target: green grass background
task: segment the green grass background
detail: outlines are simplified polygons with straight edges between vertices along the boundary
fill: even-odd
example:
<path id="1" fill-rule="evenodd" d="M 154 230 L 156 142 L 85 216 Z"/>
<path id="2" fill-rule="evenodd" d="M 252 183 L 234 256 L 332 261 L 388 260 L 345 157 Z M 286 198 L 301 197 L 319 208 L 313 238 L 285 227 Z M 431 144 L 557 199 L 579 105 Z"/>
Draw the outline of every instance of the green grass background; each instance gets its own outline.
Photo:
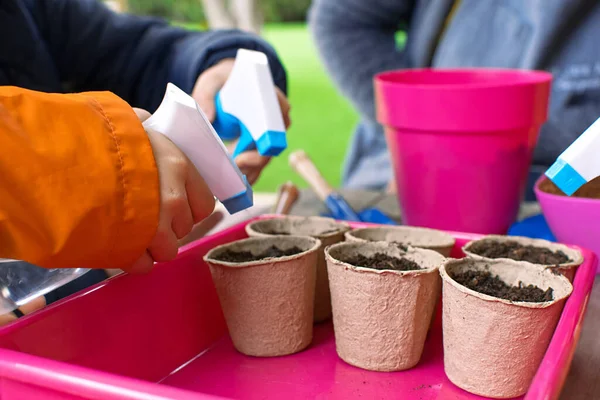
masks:
<path id="1" fill-rule="evenodd" d="M 288 149 L 280 155 L 272 160 L 254 187 L 256 191 L 275 191 L 280 184 L 290 180 L 302 187 L 306 187 L 305 182 L 288 166 L 288 155 L 295 150 L 303 148 L 312 159 L 326 179 L 336 187 L 340 185 L 342 163 L 350 137 L 358 121 L 358 116 L 347 100 L 340 95 L 334 87 L 318 58 L 317 53 L 305 24 L 285 24 L 266 24 L 263 35 L 276 49 L 286 68 L 288 76 L 288 95 L 292 107 L 291 112 L 292 125 L 288 132 Z M 184 25 L 188 28 L 195 29 L 195 25 Z"/>

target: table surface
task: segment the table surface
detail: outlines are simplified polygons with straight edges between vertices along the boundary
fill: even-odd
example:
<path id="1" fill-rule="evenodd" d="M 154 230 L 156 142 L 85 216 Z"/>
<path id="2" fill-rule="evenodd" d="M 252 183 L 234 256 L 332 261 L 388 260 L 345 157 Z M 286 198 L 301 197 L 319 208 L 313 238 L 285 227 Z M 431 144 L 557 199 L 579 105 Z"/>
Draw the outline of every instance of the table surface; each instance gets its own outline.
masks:
<path id="1" fill-rule="evenodd" d="M 579 343 L 572 362 L 571 368 L 561 395 L 560 400 L 584 400 L 600 399 L 600 275 L 596 280 L 589 302 L 584 324 Z M 380 192 L 360 191 L 341 191 L 344 197 L 353 208 L 358 210 L 368 207 L 375 207 L 396 219 L 400 220 L 400 213 L 395 196 L 384 194 Z M 326 212 L 326 208 L 311 191 L 302 191 L 300 198 L 292 209 L 291 214 L 304 216 L 317 215 Z M 526 204 L 522 207 L 519 218 L 523 218 L 539 212 L 539 207 L 535 204 Z"/>

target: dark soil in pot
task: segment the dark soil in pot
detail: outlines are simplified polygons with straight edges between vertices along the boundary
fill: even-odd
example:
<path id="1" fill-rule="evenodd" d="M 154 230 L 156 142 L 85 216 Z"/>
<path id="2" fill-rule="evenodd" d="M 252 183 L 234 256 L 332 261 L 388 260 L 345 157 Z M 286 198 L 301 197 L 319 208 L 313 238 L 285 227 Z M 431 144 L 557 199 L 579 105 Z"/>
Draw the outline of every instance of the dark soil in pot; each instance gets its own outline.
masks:
<path id="1" fill-rule="evenodd" d="M 518 261 L 525 261 L 536 264 L 545 265 L 556 265 L 573 261 L 565 254 L 559 250 L 554 252 L 550 249 L 528 245 L 524 245 L 515 241 L 511 241 L 499 242 L 493 239 L 486 239 L 476 242 L 471 245 L 469 249 L 471 252 L 480 256 L 493 259 L 502 258 L 512 259 Z"/>
<path id="2" fill-rule="evenodd" d="M 301 253 L 303 250 L 295 246 L 288 249 L 281 249 L 275 246 L 271 246 L 270 248 L 262 252 L 255 254 L 249 251 L 239 251 L 228 250 L 219 255 L 218 259 L 222 261 L 237 263 L 242 262 L 257 261 L 269 258 L 275 258 L 294 255 Z"/>
<path id="3" fill-rule="evenodd" d="M 549 288 L 545 291 L 534 285 L 523 285 L 520 281 L 519 286 L 512 286 L 507 284 L 496 275 L 492 275 L 489 271 L 466 270 L 462 272 L 451 274 L 451 277 L 460 284 L 480 293 L 507 300 L 519 302 L 545 302 L 553 300 L 553 289 Z"/>
<path id="4" fill-rule="evenodd" d="M 344 261 L 355 266 L 370 268 L 377 270 L 386 270 L 405 271 L 418 270 L 422 268 L 415 262 L 406 258 L 400 258 L 392 257 L 382 253 L 376 253 L 369 258 L 359 254 Z"/>

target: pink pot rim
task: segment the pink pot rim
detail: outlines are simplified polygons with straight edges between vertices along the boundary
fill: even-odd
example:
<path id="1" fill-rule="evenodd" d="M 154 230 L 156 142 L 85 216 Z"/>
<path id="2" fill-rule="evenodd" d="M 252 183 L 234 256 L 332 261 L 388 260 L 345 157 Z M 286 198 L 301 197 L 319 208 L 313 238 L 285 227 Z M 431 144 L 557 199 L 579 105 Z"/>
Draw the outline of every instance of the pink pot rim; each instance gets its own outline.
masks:
<path id="1" fill-rule="evenodd" d="M 482 68 L 420 68 L 386 71 L 375 75 L 375 81 L 380 84 L 396 88 L 404 88 L 408 87 L 434 91 L 447 90 L 477 90 L 493 88 L 535 85 L 542 83 L 547 83 L 552 81 L 552 74 L 548 72 L 540 70 L 515 69 L 505 68 Z M 417 75 L 432 72 L 443 74 L 459 76 L 478 75 L 499 75 L 498 79 L 491 79 L 485 82 L 461 82 L 440 84 L 418 83 L 408 81 L 399 81 L 393 78 L 402 76 Z M 515 78 L 514 82 L 508 82 L 509 78 Z"/>
<path id="2" fill-rule="evenodd" d="M 549 96 L 553 76 L 548 72 L 527 70 L 474 68 L 468 69 L 438 69 L 426 68 L 391 71 L 376 75 L 374 81 L 377 121 L 386 127 L 403 132 L 427 132 L 431 134 L 439 134 L 449 132 L 456 134 L 470 134 L 475 136 L 499 134 L 510 134 L 520 141 L 526 142 L 533 146 L 533 135 L 537 136 L 540 126 L 547 120 Z M 473 112 L 473 104 L 478 104 L 477 112 Z"/>

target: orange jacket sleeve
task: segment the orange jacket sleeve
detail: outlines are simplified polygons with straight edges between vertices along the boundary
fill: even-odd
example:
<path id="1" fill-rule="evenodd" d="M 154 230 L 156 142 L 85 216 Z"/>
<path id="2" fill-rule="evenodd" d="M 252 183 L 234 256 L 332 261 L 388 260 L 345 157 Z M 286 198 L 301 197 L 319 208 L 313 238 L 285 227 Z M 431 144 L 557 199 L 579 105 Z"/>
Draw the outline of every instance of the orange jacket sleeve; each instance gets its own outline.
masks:
<path id="1" fill-rule="evenodd" d="M 154 235 L 158 226 L 159 200 L 158 174 L 149 140 L 139 120 L 129 105 L 112 93 L 102 92 L 63 95 L 39 93 L 12 87 L 0 87 L 0 258 L 18 259 L 47 268 L 83 267 L 90 268 L 125 268 L 141 256 Z"/>

